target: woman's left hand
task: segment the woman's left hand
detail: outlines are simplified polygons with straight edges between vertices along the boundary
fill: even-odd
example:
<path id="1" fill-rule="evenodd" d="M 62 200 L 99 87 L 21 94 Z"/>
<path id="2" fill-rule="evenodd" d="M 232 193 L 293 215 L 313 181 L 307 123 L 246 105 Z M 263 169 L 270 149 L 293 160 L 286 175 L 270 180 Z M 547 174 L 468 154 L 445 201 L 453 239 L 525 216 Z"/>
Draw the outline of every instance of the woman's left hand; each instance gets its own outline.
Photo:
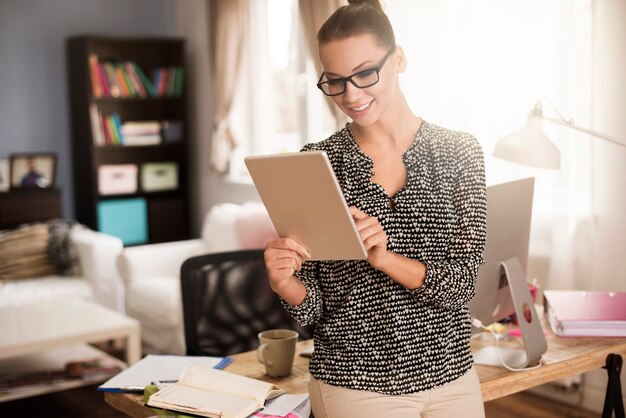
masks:
<path id="1" fill-rule="evenodd" d="M 368 254 L 367 261 L 375 268 L 379 269 L 383 266 L 388 255 L 387 246 L 388 239 L 384 230 L 376 218 L 368 215 L 364 212 L 352 205 L 349 209 Z"/>

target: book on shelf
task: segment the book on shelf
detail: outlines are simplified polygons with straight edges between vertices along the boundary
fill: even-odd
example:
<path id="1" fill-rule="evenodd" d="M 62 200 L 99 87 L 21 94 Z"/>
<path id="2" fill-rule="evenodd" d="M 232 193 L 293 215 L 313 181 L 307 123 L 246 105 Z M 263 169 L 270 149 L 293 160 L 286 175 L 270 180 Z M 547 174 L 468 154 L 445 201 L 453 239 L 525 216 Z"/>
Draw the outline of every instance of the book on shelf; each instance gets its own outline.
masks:
<path id="1" fill-rule="evenodd" d="M 103 97 L 104 94 L 100 78 L 98 66 L 98 59 L 96 54 L 90 54 L 88 58 L 90 77 L 91 81 L 92 93 L 94 97 L 98 98 Z"/>
<path id="2" fill-rule="evenodd" d="M 103 62 L 102 65 L 108 82 L 109 88 L 110 96 L 115 97 L 120 97 L 122 93 L 121 87 L 120 87 L 115 70 L 111 62 Z"/>
<path id="3" fill-rule="evenodd" d="M 582 337 L 586 336 L 607 337 L 626 337 L 626 292 L 587 291 L 545 290 L 543 293 L 545 314 L 553 333 L 558 336 L 573 336 Z"/>
<path id="4" fill-rule="evenodd" d="M 89 72 L 93 97 L 97 98 L 106 97 L 116 97 L 120 98 L 135 97 L 139 97 L 144 98 L 155 95 L 153 91 L 152 83 L 145 75 L 138 65 L 131 61 L 123 61 L 107 59 L 100 59 L 95 53 L 91 53 L 88 57 Z"/>
<path id="5" fill-rule="evenodd" d="M 145 88 L 149 96 L 156 96 L 156 92 L 155 91 L 154 86 L 150 80 L 142 70 L 136 63 L 132 62 L 131 61 L 131 65 L 135 71 L 135 73 Z"/>
<path id="6" fill-rule="evenodd" d="M 179 378 L 178 382 L 167 386 L 150 396 L 146 404 L 148 406 L 173 411 L 213 418 L 245 418 L 263 408 L 266 400 L 274 398 L 286 392 L 269 383 L 227 372 L 195 364 L 185 367 Z"/>
<path id="7" fill-rule="evenodd" d="M 105 141 L 102 124 L 102 118 L 95 104 L 91 103 L 89 107 L 90 118 L 92 134 L 94 144 L 100 146 L 106 144 Z"/>
<path id="8" fill-rule="evenodd" d="M 138 96 L 142 98 L 146 98 L 148 96 L 147 91 L 139 77 L 136 72 L 131 62 L 127 61 L 124 64 L 129 79 L 132 84 L 135 91 Z"/>

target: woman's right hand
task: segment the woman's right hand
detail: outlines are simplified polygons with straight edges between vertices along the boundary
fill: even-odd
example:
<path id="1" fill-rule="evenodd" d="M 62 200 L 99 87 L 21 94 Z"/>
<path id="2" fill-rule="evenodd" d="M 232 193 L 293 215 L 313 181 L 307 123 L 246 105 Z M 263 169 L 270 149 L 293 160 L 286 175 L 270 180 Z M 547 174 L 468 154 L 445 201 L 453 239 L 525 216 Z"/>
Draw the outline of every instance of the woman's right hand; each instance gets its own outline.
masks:
<path id="1" fill-rule="evenodd" d="M 312 258 L 310 253 L 301 245 L 291 238 L 281 238 L 267 243 L 264 253 L 264 259 L 272 290 L 278 293 L 282 289 L 288 286 L 289 281 L 295 272 L 300 270 L 304 260 Z"/>

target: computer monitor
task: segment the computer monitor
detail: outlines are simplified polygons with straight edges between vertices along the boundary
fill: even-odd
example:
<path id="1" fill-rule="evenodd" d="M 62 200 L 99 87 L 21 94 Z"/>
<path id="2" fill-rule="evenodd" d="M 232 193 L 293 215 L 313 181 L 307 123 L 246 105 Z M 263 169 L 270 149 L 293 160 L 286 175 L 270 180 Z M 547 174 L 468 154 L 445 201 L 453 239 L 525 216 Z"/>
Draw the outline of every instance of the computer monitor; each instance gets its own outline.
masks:
<path id="1" fill-rule="evenodd" d="M 489 186 L 487 190 L 487 235 L 484 256 L 484 262 L 479 268 L 476 286 L 476 294 L 469 304 L 470 316 L 479 320 L 486 326 L 516 313 L 525 347 L 525 351 L 504 349 L 498 354 L 491 346 L 474 354 L 475 362 L 479 364 L 501 365 L 500 354 L 510 367 L 524 367 L 540 358 L 548 347 L 527 285 L 526 277 L 534 183 L 534 177 L 520 180 Z M 477 334 L 481 330 L 473 327 L 473 333 Z"/>

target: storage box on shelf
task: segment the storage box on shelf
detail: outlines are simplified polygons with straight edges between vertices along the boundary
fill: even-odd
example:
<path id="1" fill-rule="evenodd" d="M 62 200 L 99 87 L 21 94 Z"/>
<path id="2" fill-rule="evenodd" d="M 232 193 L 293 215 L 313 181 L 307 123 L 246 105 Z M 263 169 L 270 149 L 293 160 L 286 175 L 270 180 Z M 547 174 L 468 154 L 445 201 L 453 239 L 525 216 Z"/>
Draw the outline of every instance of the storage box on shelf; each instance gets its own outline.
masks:
<path id="1" fill-rule="evenodd" d="M 184 80 L 184 40 L 168 38 L 125 38 L 94 36 L 83 36 L 68 40 L 68 55 L 72 124 L 73 161 L 77 219 L 91 228 L 119 236 L 126 246 L 189 239 L 189 194 L 187 164 L 186 114 Z"/>

